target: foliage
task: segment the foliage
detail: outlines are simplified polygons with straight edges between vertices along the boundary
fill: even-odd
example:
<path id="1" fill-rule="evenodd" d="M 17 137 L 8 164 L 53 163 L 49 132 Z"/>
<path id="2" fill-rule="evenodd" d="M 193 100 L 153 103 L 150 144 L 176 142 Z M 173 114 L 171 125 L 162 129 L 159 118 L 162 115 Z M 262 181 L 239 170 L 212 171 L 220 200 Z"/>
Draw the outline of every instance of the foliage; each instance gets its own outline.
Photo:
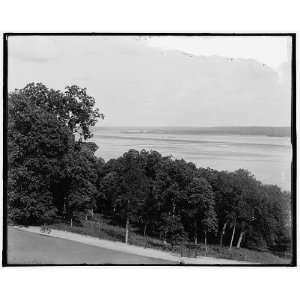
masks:
<path id="1" fill-rule="evenodd" d="M 216 233 L 217 229 L 217 218 L 216 214 L 215 209 L 214 195 L 211 187 L 207 180 L 201 177 L 199 178 L 195 177 L 190 184 L 188 193 L 188 197 L 187 202 L 184 209 L 184 213 L 187 221 L 187 226 L 189 226 L 192 232 L 196 242 L 200 231 L 201 232 L 209 232 Z"/>
<path id="2" fill-rule="evenodd" d="M 106 206 L 111 213 L 107 215 L 118 224 L 124 226 L 124 217 L 129 211 L 127 205 L 128 201 L 134 204 L 130 209 L 131 213 L 130 217 L 132 225 L 140 232 L 151 236 L 158 237 L 174 245 L 181 240 L 202 241 L 206 232 L 209 243 L 217 243 L 226 222 L 227 226 L 224 233 L 224 244 L 229 245 L 232 235 L 233 226 L 236 226 L 236 234 L 233 238 L 233 245 L 262 249 L 272 249 L 276 245 L 276 249 L 289 249 L 290 241 L 290 225 L 288 216 L 290 201 L 290 194 L 282 191 L 277 187 L 263 185 L 259 182 L 246 170 L 238 170 L 234 172 L 221 172 L 210 169 L 198 169 L 192 164 L 184 161 L 162 156 L 158 152 L 142 150 L 140 153 L 131 149 L 120 158 L 108 161 L 102 168 L 102 178 L 98 187 L 101 198 L 97 207 Z M 118 221 L 117 216 L 123 215 L 123 222 Z"/>
<path id="3" fill-rule="evenodd" d="M 104 118 L 103 114 L 100 114 L 98 109 L 94 109 L 95 99 L 87 94 L 85 89 L 74 85 L 70 86 L 67 86 L 64 92 L 58 91 L 60 90 L 49 89 L 41 83 L 30 83 L 22 89 L 15 91 L 9 95 L 10 100 L 15 103 L 21 100 L 36 106 L 42 110 L 56 117 L 59 122 L 64 124 L 70 129 L 72 133 L 76 133 L 85 139 L 92 137 L 90 130 L 90 127 L 95 125 L 98 118 Z"/>
<path id="4" fill-rule="evenodd" d="M 83 211 L 94 206 L 93 201 L 94 195 L 97 191 L 95 185 L 97 179 L 96 162 L 93 152 L 96 148 L 90 143 L 85 143 L 80 139 L 76 141 L 76 132 L 80 132 L 85 139 L 91 136 L 89 126 L 95 123 L 99 115 L 98 110 L 93 110 L 94 100 L 86 94 L 85 90 L 74 86 L 68 87 L 65 93 L 47 89 L 43 84 L 29 84 L 23 89 L 15 91 L 9 95 L 8 102 L 9 111 L 8 126 L 8 163 L 9 171 L 8 176 L 9 180 L 8 191 L 9 217 L 16 222 L 22 224 L 37 224 L 53 222 L 57 216 L 63 216 L 70 219 L 75 211 Z"/>

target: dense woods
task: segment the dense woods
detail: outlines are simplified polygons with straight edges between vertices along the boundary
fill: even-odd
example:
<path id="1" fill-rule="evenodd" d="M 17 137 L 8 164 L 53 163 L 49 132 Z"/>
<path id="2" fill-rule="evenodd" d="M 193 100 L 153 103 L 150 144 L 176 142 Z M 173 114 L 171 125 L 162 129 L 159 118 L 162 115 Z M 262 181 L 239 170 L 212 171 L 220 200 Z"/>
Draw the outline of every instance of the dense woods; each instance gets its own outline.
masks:
<path id="1" fill-rule="evenodd" d="M 106 162 L 94 155 L 98 145 L 87 141 L 92 135 L 90 129 L 102 115 L 94 106 L 95 100 L 86 94 L 86 90 L 75 86 L 67 87 L 63 92 L 50 89 L 41 84 L 29 84 L 23 89 L 10 93 L 8 99 L 8 218 L 17 224 L 28 225 L 37 225 L 61 222 L 80 224 L 82 219 L 89 218 L 96 212 L 112 223 L 126 228 L 124 239 L 126 243 L 131 232 L 138 232 L 145 237 L 155 237 L 171 245 L 183 243 L 204 243 L 206 248 L 210 243 L 228 247 L 242 247 L 283 251 L 289 250 L 291 245 L 291 195 L 276 186 L 263 184 L 247 171 L 241 169 L 234 172 L 219 171 L 205 168 L 198 168 L 192 163 L 169 156 L 163 156 L 156 151 L 138 151 L 131 149 L 118 158 Z"/>

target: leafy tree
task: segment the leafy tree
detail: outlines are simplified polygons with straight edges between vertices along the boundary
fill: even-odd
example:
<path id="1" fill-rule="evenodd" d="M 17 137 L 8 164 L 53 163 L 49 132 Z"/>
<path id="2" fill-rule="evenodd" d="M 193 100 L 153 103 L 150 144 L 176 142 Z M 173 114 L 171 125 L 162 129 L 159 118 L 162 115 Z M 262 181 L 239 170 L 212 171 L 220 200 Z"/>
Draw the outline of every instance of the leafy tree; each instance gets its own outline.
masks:
<path id="1" fill-rule="evenodd" d="M 277 186 L 271 185 L 265 185 L 260 187 L 260 193 L 261 193 L 259 209 L 257 209 L 255 216 L 255 222 L 253 222 L 251 229 L 251 234 L 248 234 L 245 244 L 249 247 L 269 248 L 272 249 L 288 250 L 291 245 L 291 239 L 290 214 L 289 216 L 290 208 L 290 194 L 282 191 Z"/>
<path id="2" fill-rule="evenodd" d="M 210 185 L 205 179 L 200 177 L 201 178 L 194 178 L 191 184 L 190 183 L 189 195 L 186 209 L 186 213 L 190 220 L 193 228 L 194 237 L 195 243 L 197 243 L 197 239 L 200 229 L 204 234 L 205 246 L 207 250 L 207 233 L 215 233 L 217 230 L 217 219 L 214 207 L 214 196 Z"/>
<path id="3" fill-rule="evenodd" d="M 104 195 L 102 201 L 113 207 L 112 219 L 139 227 L 139 230 L 153 236 L 160 236 L 165 241 L 174 244 L 186 238 L 186 233 L 190 234 L 189 238 L 197 241 L 199 235 L 204 236 L 204 241 L 207 249 L 207 236 L 212 242 L 216 242 L 215 235 L 219 227 L 219 239 L 223 246 L 223 237 L 229 245 L 238 247 L 242 245 L 249 247 L 264 245 L 269 248 L 280 244 L 287 248 L 291 237 L 286 233 L 290 232 L 290 219 L 287 213 L 290 209 L 286 204 L 290 204 L 290 195 L 277 189 L 262 185 L 247 170 L 239 170 L 235 172 L 221 172 L 210 169 L 197 169 L 194 165 L 183 160 L 175 160 L 171 157 L 163 157 L 158 152 L 141 150 L 141 152 L 130 150 L 123 157 L 109 161 L 101 167 L 102 176 L 100 188 Z"/>
<path id="4" fill-rule="evenodd" d="M 11 99 L 9 114 L 8 144 L 9 148 L 8 168 L 9 186 L 8 184 L 9 215 L 16 223 L 26 224 L 48 222 L 57 215 L 57 210 L 54 205 L 53 195 L 50 189 L 51 179 L 54 175 L 58 167 L 58 163 L 66 151 L 73 146 L 73 142 L 69 135 L 69 131 L 67 127 L 60 126 L 55 117 L 35 105 L 31 105 L 23 99 Z"/>
<path id="5" fill-rule="evenodd" d="M 58 121 L 65 124 L 72 132 L 77 134 L 85 139 L 92 137 L 90 128 L 96 124 L 98 118 L 104 118 L 103 114 L 99 113 L 99 109 L 94 109 L 95 99 L 88 95 L 85 88 L 81 88 L 75 85 L 67 86 L 64 92 L 58 91 L 60 90 L 49 89 L 41 83 L 30 83 L 23 88 L 10 94 L 10 98 L 18 99 L 22 99 L 28 102 L 32 105 L 34 104 L 51 114 L 55 115 Z"/>
<path id="6" fill-rule="evenodd" d="M 232 211 L 232 202 L 235 196 L 232 184 L 232 177 L 230 173 L 223 171 L 219 172 L 208 168 L 206 169 L 201 169 L 200 167 L 199 172 L 200 176 L 204 177 L 210 183 L 215 196 L 215 210 L 217 217 L 218 221 L 219 235 L 220 240 L 219 241 L 220 245 L 223 246 L 223 239 L 226 234 L 229 227 L 233 222 L 234 217 Z"/>
<path id="7" fill-rule="evenodd" d="M 255 180 L 254 176 L 246 170 L 241 169 L 236 171 L 232 174 L 233 180 L 232 179 L 235 195 L 235 196 L 231 210 L 234 216 L 234 224 L 232 237 L 230 247 L 231 249 L 234 238 L 234 232 L 236 228 L 240 230 L 239 237 L 237 243 L 237 248 L 239 248 L 241 244 L 243 238 L 247 230 L 255 222 L 256 216 L 256 212 L 259 211 L 260 202 L 260 194 L 259 192 L 260 186 L 259 182 Z"/>
<path id="8" fill-rule="evenodd" d="M 150 179 L 149 181 L 148 179 L 148 187 L 146 192 L 146 196 L 142 199 L 144 201 L 139 201 L 138 211 L 137 214 L 137 218 L 138 224 L 142 226 L 143 235 L 145 239 L 145 246 L 147 243 L 147 233 L 157 227 L 159 222 L 158 208 L 158 204 L 155 199 L 153 193 L 153 184 Z"/>
<path id="9" fill-rule="evenodd" d="M 76 143 L 75 138 L 76 131 L 85 139 L 91 136 L 89 126 L 93 124 L 100 115 L 97 110 L 93 110 L 94 100 L 86 94 L 85 90 L 76 87 L 68 88 L 66 93 L 50 90 L 41 84 L 29 84 L 23 89 L 10 93 L 8 98 L 9 114 L 8 122 L 9 170 L 8 204 L 10 217 L 17 223 L 28 224 L 40 224 L 46 222 L 51 222 L 58 216 L 63 216 L 65 212 L 69 219 L 75 210 L 80 211 L 92 206 L 92 196 L 95 191 L 94 153 L 95 147 L 90 143 L 82 142 L 81 137 Z"/>
<path id="10" fill-rule="evenodd" d="M 115 212 L 119 217 L 121 221 L 125 221 L 125 226 L 126 230 L 125 237 L 125 242 L 128 243 L 129 237 L 129 227 L 131 222 L 138 222 L 138 214 L 137 216 L 138 209 L 142 204 L 147 195 L 147 191 L 148 187 L 147 183 L 147 179 L 141 166 L 141 161 L 140 156 L 138 151 L 134 150 L 128 150 L 120 159 L 120 169 L 121 173 L 120 184 L 120 193 L 114 203 Z"/>
<path id="11" fill-rule="evenodd" d="M 77 149 L 77 150 L 67 154 L 64 157 L 61 161 L 59 172 L 53 182 L 53 187 L 58 193 L 56 199 L 57 203 L 63 210 L 63 215 L 67 220 L 72 221 L 74 217 L 80 218 L 82 215 L 86 215 L 88 210 L 93 210 L 96 206 L 96 201 L 95 201 L 97 193 L 96 184 L 97 179 L 96 160 L 92 153 L 88 152 L 84 149 Z"/>
<path id="12" fill-rule="evenodd" d="M 164 213 L 161 216 L 161 220 L 159 228 L 160 233 L 165 243 L 169 242 L 172 246 L 177 245 L 181 243 L 186 240 L 186 233 L 185 233 L 183 225 L 181 221 L 181 217 Z"/>

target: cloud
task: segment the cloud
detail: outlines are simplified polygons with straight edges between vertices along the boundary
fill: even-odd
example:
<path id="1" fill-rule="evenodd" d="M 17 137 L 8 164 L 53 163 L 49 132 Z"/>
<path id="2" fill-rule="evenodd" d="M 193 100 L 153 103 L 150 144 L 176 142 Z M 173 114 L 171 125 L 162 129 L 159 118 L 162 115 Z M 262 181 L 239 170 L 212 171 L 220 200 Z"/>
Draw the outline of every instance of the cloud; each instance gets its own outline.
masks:
<path id="1" fill-rule="evenodd" d="M 279 77 L 280 83 L 285 84 L 290 84 L 291 82 L 291 66 L 289 62 L 285 62 L 287 63 L 282 63 L 277 70 Z"/>
<path id="2" fill-rule="evenodd" d="M 45 37 L 46 41 L 36 35 L 32 44 L 28 36 L 19 41 L 13 37 L 9 44 L 9 55 L 15 55 L 23 60 L 12 59 L 9 65 L 9 89 L 21 88 L 28 82 L 43 82 L 51 88 L 63 89 L 66 85 L 77 84 L 87 88 L 90 95 L 95 97 L 97 106 L 106 114 L 105 125 L 126 126 L 144 125 L 185 126 L 229 126 L 236 125 L 245 126 L 250 125 L 281 126 L 290 124 L 290 64 L 283 64 L 278 71 L 271 68 L 254 59 L 220 57 L 222 56 L 187 55 L 179 51 L 154 48 L 143 41 L 122 37 Z"/>
<path id="3" fill-rule="evenodd" d="M 25 37 L 11 36 L 8 40 L 8 55 L 12 57 L 17 58 L 21 60 L 33 62 L 45 62 L 54 60 L 58 58 L 60 54 L 59 48 L 57 46 L 54 41 L 50 38 L 46 36 L 39 36 Z"/>

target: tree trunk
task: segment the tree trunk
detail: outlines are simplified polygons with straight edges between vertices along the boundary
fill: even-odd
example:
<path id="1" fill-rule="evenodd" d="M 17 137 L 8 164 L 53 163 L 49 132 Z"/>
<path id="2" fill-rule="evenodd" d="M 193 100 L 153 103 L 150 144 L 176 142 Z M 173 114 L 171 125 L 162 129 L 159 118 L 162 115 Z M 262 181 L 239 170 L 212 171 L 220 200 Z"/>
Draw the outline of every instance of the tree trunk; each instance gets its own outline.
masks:
<path id="1" fill-rule="evenodd" d="M 240 248 L 240 246 L 242 241 L 243 235 L 244 237 L 244 233 L 245 232 L 241 231 L 238 242 L 236 247 L 239 248 Z"/>
<path id="2" fill-rule="evenodd" d="M 146 234 L 147 228 L 147 224 L 145 224 L 144 227 L 144 232 L 145 246 L 144 245 L 145 249 L 147 245 L 147 238 Z"/>
<path id="3" fill-rule="evenodd" d="M 207 256 L 208 249 L 207 248 L 207 232 L 206 231 L 204 232 L 205 236 L 205 256 Z"/>
<path id="4" fill-rule="evenodd" d="M 220 240 L 220 245 L 222 248 L 223 244 L 223 237 L 224 237 L 227 225 L 227 222 L 225 222 L 222 229 Z"/>
<path id="5" fill-rule="evenodd" d="M 72 228 L 73 223 L 72 225 L 72 217 L 70 220 L 70 225 Z"/>
<path id="6" fill-rule="evenodd" d="M 194 242 L 196 246 L 198 243 L 197 238 L 197 234 L 195 234 L 194 238 Z"/>
<path id="7" fill-rule="evenodd" d="M 229 248 L 232 249 L 232 246 L 235 234 L 236 225 L 236 221 L 235 220 L 234 225 L 231 239 L 230 246 Z"/>
<path id="8" fill-rule="evenodd" d="M 196 225 L 198 225 L 196 220 L 194 220 L 194 242 L 196 246 L 198 242 L 198 226 Z"/>
<path id="9" fill-rule="evenodd" d="M 176 205 L 174 202 L 172 206 L 173 206 L 172 213 L 173 218 L 175 215 Z"/>
<path id="10" fill-rule="evenodd" d="M 128 198 L 127 203 L 126 219 L 125 239 L 125 243 L 128 244 L 129 226 L 129 211 L 130 201 Z"/>
<path id="11" fill-rule="evenodd" d="M 167 234 L 168 233 L 164 232 L 163 241 L 164 245 L 167 245 Z"/>
<path id="12" fill-rule="evenodd" d="M 128 244 L 129 229 L 129 219 L 127 216 L 126 223 L 126 227 L 125 231 L 126 229 L 125 236 L 125 243 Z"/>

